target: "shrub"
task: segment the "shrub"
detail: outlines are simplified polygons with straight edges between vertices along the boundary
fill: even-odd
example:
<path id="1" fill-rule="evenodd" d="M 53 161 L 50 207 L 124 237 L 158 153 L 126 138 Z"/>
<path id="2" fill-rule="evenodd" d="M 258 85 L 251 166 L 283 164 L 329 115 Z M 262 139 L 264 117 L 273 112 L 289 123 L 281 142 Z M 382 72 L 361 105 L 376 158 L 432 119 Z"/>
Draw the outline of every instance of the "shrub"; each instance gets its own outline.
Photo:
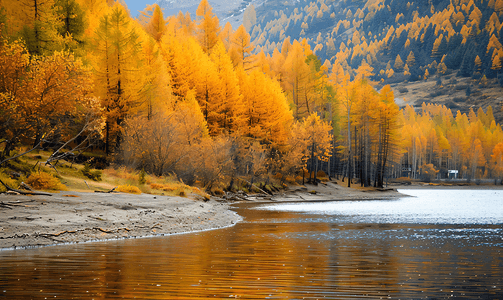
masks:
<path id="1" fill-rule="evenodd" d="M 116 190 L 116 191 L 125 193 L 136 194 L 141 194 L 141 192 L 139 188 L 135 186 L 127 185 L 120 185 Z"/>
<path id="2" fill-rule="evenodd" d="M 35 189 L 46 190 L 66 190 L 66 187 L 61 183 L 59 179 L 58 179 L 52 175 L 44 172 L 39 172 L 41 173 L 36 173 L 32 174 L 27 178 L 26 183 Z"/>
<path id="3" fill-rule="evenodd" d="M 432 164 L 423 164 L 421 167 L 422 175 L 423 179 L 427 182 L 430 182 L 436 176 L 439 171 L 435 169 L 434 165 Z"/>
<path id="4" fill-rule="evenodd" d="M 399 90 L 400 93 L 408 93 L 409 92 L 408 88 L 404 87 L 400 87 Z"/>
<path id="5" fill-rule="evenodd" d="M 153 190 L 154 189 L 162 190 L 163 186 L 162 184 L 155 183 L 151 183 L 150 186 Z"/>
<path id="6" fill-rule="evenodd" d="M 10 176 L 2 172 L 0 172 L 0 180 L 11 188 L 15 188 L 14 189 L 18 188 L 18 184 L 17 181 L 11 178 L 10 177 Z M 0 184 L 0 193 L 5 192 L 7 191 L 6 187 L 2 184 Z"/>
<path id="7" fill-rule="evenodd" d="M 101 181 L 102 179 L 102 171 L 100 170 L 95 170 L 93 171 L 88 163 L 86 163 L 81 171 L 82 174 L 88 178 L 93 180 L 96 181 Z"/>
<path id="8" fill-rule="evenodd" d="M 392 182 L 402 184 L 410 185 L 412 182 L 412 180 L 410 178 L 406 177 L 398 177 L 400 178 L 393 179 Z"/>
<path id="9" fill-rule="evenodd" d="M 146 173 L 144 169 L 145 168 L 142 168 L 139 174 L 139 180 L 138 180 L 140 185 L 142 185 L 146 183 Z"/>
<path id="10" fill-rule="evenodd" d="M 326 173 L 322 170 L 319 170 L 317 173 L 317 177 L 327 177 Z"/>
<path id="11" fill-rule="evenodd" d="M 173 186 L 165 185 L 163 185 L 161 189 L 162 190 L 166 192 L 171 192 L 176 190 L 177 188 Z"/>
<path id="12" fill-rule="evenodd" d="M 165 184 L 151 183 L 150 186 L 151 189 L 161 190 L 165 192 L 170 193 L 173 195 L 176 195 L 185 196 L 185 189 L 194 189 L 184 184 L 180 183 Z"/>
<path id="13" fill-rule="evenodd" d="M 224 191 L 220 188 L 215 188 L 213 191 L 214 194 L 218 196 L 220 196 L 224 195 Z"/>
<path id="14" fill-rule="evenodd" d="M 285 181 L 291 184 L 296 184 L 295 178 L 291 176 L 286 176 Z M 301 179 L 302 181 L 302 178 Z"/>
<path id="15" fill-rule="evenodd" d="M 175 194 L 179 195 L 181 197 L 185 197 L 186 195 L 186 193 L 184 189 L 177 189 L 175 192 Z"/>

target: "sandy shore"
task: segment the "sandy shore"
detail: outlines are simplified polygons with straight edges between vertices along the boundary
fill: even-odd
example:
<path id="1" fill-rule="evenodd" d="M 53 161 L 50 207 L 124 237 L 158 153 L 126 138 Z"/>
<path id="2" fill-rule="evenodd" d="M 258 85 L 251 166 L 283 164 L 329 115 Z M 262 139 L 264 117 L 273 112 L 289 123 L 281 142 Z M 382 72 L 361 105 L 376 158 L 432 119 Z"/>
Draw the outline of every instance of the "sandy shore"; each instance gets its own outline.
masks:
<path id="1" fill-rule="evenodd" d="M 363 191 L 342 186 L 332 183 L 297 187 L 273 196 L 257 195 L 241 195 L 210 200 L 206 202 L 185 198 L 148 195 L 149 194 L 136 195 L 117 193 L 112 194 L 68 192 L 55 193 L 51 196 L 29 196 L 0 194 L 0 249 L 12 249 L 70 243 L 151 236 L 165 235 L 221 228 L 233 225 L 241 220 L 240 216 L 229 209 L 229 204 L 236 202 L 275 202 L 341 200 L 386 199 L 403 196 L 394 190 L 374 191 Z"/>
<path id="2" fill-rule="evenodd" d="M 233 225 L 241 219 L 239 215 L 229 210 L 229 205 L 213 200 L 206 202 L 184 198 L 147 195 L 149 194 L 136 195 L 117 193 L 110 194 L 92 193 L 62 192 L 47 196 L 0 195 L 0 249 L 19 248 L 68 243 L 76 243 L 89 241 L 164 235 L 221 228 Z"/>
<path id="3" fill-rule="evenodd" d="M 501 188 L 501 186 L 475 187 L 399 186 L 383 189 L 361 189 L 356 185 L 352 188 L 348 188 L 342 183 L 327 182 L 323 184 L 294 187 L 273 196 L 234 194 L 205 202 L 187 198 L 159 196 L 146 194 L 138 195 L 115 193 L 110 194 L 69 192 L 56 193 L 51 196 L 29 196 L 0 194 L 0 249 L 13 249 L 69 243 L 165 235 L 215 229 L 231 226 L 241 220 L 240 216 L 230 210 L 230 204 L 237 202 L 253 202 L 257 203 L 270 202 L 324 201 L 345 200 L 380 200 L 395 199 L 406 196 L 398 192 L 397 189 L 432 188 L 438 189 L 447 188 Z"/>
<path id="4" fill-rule="evenodd" d="M 380 200 L 400 198 L 406 196 L 396 191 L 396 188 L 374 189 L 360 189 L 359 185 L 355 185 L 351 188 L 349 188 L 342 182 L 339 184 L 332 182 L 327 182 L 316 185 L 307 184 L 301 187 L 292 187 L 285 192 L 281 192 L 273 196 L 262 195 L 258 195 L 247 197 L 247 201 L 264 202 L 281 202 L 314 201 L 364 200 Z"/>

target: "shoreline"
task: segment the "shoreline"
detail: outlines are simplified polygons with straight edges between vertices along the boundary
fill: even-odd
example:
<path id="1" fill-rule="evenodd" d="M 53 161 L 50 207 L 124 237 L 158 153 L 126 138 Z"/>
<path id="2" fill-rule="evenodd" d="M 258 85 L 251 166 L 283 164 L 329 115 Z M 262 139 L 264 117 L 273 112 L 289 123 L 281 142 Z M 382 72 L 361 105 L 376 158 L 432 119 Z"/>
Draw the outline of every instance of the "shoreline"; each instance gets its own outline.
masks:
<path id="1" fill-rule="evenodd" d="M 118 193 L 104 194 L 98 193 L 62 192 L 47 196 L 0 195 L 0 251 L 24 249 L 49 246 L 90 242 L 162 236 L 218 229 L 232 226 L 242 219 L 238 214 L 230 210 L 228 204 L 219 202 L 214 199 L 206 202 L 186 198 L 162 196 L 146 194 L 137 195 Z"/>
<path id="2" fill-rule="evenodd" d="M 257 204 L 268 203 L 386 200 L 392 200 L 410 196 L 396 190 L 419 189 L 503 189 L 503 186 L 442 186 L 420 185 L 394 185 L 384 189 L 362 189 L 355 185 L 351 189 L 333 182 L 328 182 L 315 185 L 295 186 L 274 195 L 260 195 L 228 194 L 220 198 L 213 198 L 206 202 L 189 198 L 161 196 L 148 194 L 102 193 L 66 192 L 55 193 L 50 196 L 29 196 L 0 194 L 0 251 L 27 249 L 40 247 L 139 238 L 157 237 L 227 228 L 241 221 L 242 217 L 231 209 L 233 204 L 244 203 L 253 203 Z"/>

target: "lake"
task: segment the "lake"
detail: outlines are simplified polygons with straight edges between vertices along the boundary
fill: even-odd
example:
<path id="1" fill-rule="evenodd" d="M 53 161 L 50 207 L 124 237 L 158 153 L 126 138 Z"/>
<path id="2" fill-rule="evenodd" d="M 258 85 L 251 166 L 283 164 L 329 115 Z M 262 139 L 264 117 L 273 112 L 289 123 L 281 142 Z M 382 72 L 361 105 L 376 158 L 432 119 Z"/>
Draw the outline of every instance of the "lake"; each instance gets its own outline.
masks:
<path id="1" fill-rule="evenodd" d="M 299 203 L 281 203 L 237 206 L 236 210 L 245 220 L 232 228 L 165 237 L 78 244 L 33 249 L 0 251 L 0 299 L 117 299 L 121 298 L 178 299 L 234 298 L 249 299 L 376 299 L 445 298 L 480 299 L 503 299 L 503 190 L 400 190 L 415 197 L 406 197 L 396 200 Z"/>

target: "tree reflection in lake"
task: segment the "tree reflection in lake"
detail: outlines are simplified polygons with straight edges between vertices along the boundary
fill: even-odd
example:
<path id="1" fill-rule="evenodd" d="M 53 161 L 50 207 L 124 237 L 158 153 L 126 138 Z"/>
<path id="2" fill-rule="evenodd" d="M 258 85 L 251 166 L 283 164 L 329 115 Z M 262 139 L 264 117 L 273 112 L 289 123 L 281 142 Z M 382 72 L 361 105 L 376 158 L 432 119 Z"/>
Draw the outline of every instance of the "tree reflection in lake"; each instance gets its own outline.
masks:
<path id="1" fill-rule="evenodd" d="M 236 209 L 246 220 L 232 228 L 177 236 L 51 247 L 36 249 L 0 252 L 0 299 L 59 298 L 111 299 L 116 298 L 183 299 L 226 298 L 259 299 L 384 298 L 503 298 L 502 223 L 447 224 L 375 222 L 370 223 L 361 215 L 344 211 L 329 214 L 249 209 L 242 206 Z M 502 209 L 497 204 L 493 209 Z M 361 202 L 366 208 L 369 203 Z"/>

